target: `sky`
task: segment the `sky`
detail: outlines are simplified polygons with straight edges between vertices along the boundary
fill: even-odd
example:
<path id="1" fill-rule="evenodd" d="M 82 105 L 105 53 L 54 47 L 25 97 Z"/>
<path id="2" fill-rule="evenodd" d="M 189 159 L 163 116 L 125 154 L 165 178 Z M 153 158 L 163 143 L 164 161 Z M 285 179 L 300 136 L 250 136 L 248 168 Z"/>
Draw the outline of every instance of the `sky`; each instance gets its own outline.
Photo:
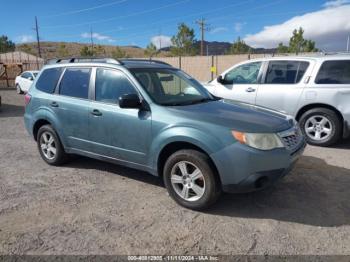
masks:
<path id="1" fill-rule="evenodd" d="M 305 38 L 315 40 L 318 48 L 325 51 L 345 51 L 350 30 L 350 0 L 218 0 L 214 1 L 206 0 L 63 0 L 57 1 L 45 0 L 20 0 L 14 1 L 4 0 L 1 9 L 6 11 L 1 13 L 0 35 L 4 34 L 17 43 L 34 42 L 36 37 L 34 29 L 34 17 L 37 16 L 41 41 L 90 42 L 91 33 L 95 43 L 115 45 L 133 45 L 144 47 L 152 42 L 158 47 L 163 47 L 171 45 L 170 38 L 176 33 L 178 24 L 184 22 L 195 30 L 196 38 L 200 40 L 200 31 L 196 20 L 205 18 L 208 25 L 205 34 L 205 40 L 212 41 L 223 41 L 232 42 L 240 37 L 248 44 L 254 47 L 272 48 L 277 46 L 279 42 L 287 44 L 294 29 L 302 26 L 305 31 Z"/>

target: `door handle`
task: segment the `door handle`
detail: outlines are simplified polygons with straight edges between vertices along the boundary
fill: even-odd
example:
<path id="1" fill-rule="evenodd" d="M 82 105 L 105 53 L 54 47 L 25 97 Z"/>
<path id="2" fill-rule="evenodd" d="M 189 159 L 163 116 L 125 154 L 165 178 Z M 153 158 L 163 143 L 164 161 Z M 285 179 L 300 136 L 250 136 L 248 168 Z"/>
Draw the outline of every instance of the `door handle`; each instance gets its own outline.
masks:
<path id="1" fill-rule="evenodd" d="M 91 112 L 92 115 L 97 116 L 102 116 L 102 112 L 98 111 L 100 110 L 95 109 L 94 108 Z"/>
<path id="2" fill-rule="evenodd" d="M 57 102 L 53 101 L 50 103 L 51 108 L 52 107 L 58 107 L 59 106 Z"/>
<path id="3" fill-rule="evenodd" d="M 249 87 L 246 89 L 246 92 L 254 92 L 257 90 L 255 88 Z"/>

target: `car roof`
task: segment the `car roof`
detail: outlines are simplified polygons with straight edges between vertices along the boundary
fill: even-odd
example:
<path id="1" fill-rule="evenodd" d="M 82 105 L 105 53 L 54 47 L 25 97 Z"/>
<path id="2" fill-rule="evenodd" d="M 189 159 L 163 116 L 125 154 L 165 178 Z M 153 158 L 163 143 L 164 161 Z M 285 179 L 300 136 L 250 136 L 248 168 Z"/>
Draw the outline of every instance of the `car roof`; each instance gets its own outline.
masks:
<path id="1" fill-rule="evenodd" d="M 290 56 L 286 55 L 280 56 L 274 56 L 259 58 L 255 58 L 248 61 L 268 61 L 289 60 L 312 60 L 317 61 L 338 60 L 349 60 L 350 58 L 350 53 L 336 53 L 332 54 L 326 53 L 325 54 L 321 53 L 316 53 L 318 54 L 310 55 L 304 55 L 302 54 L 298 56 L 294 55 Z"/>
<path id="2" fill-rule="evenodd" d="M 173 68 L 171 65 L 161 61 L 156 60 L 142 59 L 123 59 L 119 61 L 121 61 L 123 66 L 124 66 L 127 68 Z"/>
<path id="3" fill-rule="evenodd" d="M 26 71 L 21 72 L 23 73 L 37 73 L 40 71 L 36 70 L 30 70 Z"/>

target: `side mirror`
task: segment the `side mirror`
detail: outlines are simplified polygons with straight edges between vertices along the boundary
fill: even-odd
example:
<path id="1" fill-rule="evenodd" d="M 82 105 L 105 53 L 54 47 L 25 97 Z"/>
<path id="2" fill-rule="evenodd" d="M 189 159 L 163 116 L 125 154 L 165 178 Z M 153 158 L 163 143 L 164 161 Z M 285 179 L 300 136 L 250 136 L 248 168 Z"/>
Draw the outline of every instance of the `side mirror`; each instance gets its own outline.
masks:
<path id="1" fill-rule="evenodd" d="M 221 76 L 223 75 L 219 75 L 217 78 L 217 82 L 223 85 L 229 85 L 233 84 L 233 81 L 229 81 L 227 80 L 223 77 Z"/>
<path id="2" fill-rule="evenodd" d="M 31 75 L 28 79 L 28 80 L 33 81 L 34 79 Z"/>
<path id="3" fill-rule="evenodd" d="M 119 107 L 122 108 L 140 108 L 141 106 L 141 102 L 139 96 L 136 94 L 124 94 L 126 95 L 122 95 L 119 99 Z"/>
<path id="4" fill-rule="evenodd" d="M 223 84 L 224 80 L 225 79 L 221 76 L 223 75 L 219 75 L 217 78 L 217 82 Z"/>

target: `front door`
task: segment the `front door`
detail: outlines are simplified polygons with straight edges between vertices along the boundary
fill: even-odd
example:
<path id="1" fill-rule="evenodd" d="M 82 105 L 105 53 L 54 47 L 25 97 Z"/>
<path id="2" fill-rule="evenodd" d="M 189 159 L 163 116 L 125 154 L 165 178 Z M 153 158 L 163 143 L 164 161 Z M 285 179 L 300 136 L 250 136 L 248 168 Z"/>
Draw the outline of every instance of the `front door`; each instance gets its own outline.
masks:
<path id="1" fill-rule="evenodd" d="M 112 69 L 96 68 L 95 93 L 95 99 L 91 104 L 89 108 L 89 138 L 91 145 L 91 151 L 96 154 L 113 158 L 124 161 L 145 165 L 147 160 L 146 155 L 149 147 L 151 132 L 151 112 L 138 109 L 128 109 L 120 108 L 118 104 L 119 97 L 125 94 L 138 94 L 134 86 L 124 73 L 118 70 Z"/>
<path id="2" fill-rule="evenodd" d="M 22 74 L 20 80 L 20 84 L 19 82 L 22 91 L 24 92 L 28 92 L 29 89 L 33 82 L 33 77 L 30 72 L 26 72 Z"/>
<path id="3" fill-rule="evenodd" d="M 233 68 L 224 75 L 223 79 L 224 84 L 222 86 L 218 86 L 215 95 L 222 97 L 226 99 L 230 99 L 239 101 L 251 104 L 255 104 L 256 95 L 259 87 L 259 77 L 260 75 L 262 62 L 253 62 L 249 63 L 243 64 Z"/>

